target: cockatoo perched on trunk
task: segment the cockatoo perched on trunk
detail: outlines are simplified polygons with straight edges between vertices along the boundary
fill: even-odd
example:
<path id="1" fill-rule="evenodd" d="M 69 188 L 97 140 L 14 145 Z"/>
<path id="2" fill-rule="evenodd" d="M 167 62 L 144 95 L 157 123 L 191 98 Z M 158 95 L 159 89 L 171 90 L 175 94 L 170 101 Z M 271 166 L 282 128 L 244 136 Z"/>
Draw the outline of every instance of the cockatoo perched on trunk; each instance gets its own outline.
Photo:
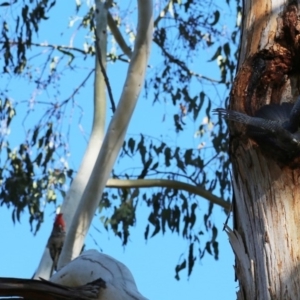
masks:
<path id="1" fill-rule="evenodd" d="M 62 249 L 66 234 L 66 226 L 65 222 L 63 218 L 63 214 L 59 212 L 56 216 L 51 234 L 48 240 L 47 246 L 49 249 L 50 255 L 53 261 L 53 265 L 51 270 L 50 277 L 52 276 L 53 270 L 57 271 L 57 265 L 59 257 L 60 254 Z"/>

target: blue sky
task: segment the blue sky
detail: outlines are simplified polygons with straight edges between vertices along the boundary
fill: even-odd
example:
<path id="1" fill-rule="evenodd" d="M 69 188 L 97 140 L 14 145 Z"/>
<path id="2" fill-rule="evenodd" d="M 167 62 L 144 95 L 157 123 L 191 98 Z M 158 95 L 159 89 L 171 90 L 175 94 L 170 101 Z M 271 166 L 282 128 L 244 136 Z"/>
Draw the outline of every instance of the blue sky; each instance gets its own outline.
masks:
<path id="1" fill-rule="evenodd" d="M 226 233 L 222 231 L 226 217 L 219 207 L 215 207 L 211 221 L 220 229 L 218 238 L 220 250 L 219 260 L 215 261 L 212 256 L 206 254 L 200 263 L 196 264 L 190 278 L 188 279 L 186 269 L 180 273 L 181 280 L 177 281 L 174 277 L 175 273 L 174 269 L 180 258 L 180 254 L 187 251 L 189 245 L 179 235 L 167 233 L 163 236 L 159 234 L 146 242 L 143 237 L 148 215 L 145 203 L 138 206 L 138 214 L 137 225 L 132 231 L 128 245 L 124 248 L 118 238 L 111 232 L 107 232 L 101 225 L 96 216 L 86 241 L 86 249 L 99 249 L 124 263 L 132 272 L 140 292 L 149 299 L 163 300 L 202 299 L 235 299 L 237 284 L 234 280 L 234 257 Z M 4 242 L 0 248 L 0 276 L 30 278 L 37 266 L 51 230 L 54 217 L 53 212 L 53 206 L 47 206 L 45 213 L 45 222 L 35 237 L 30 231 L 27 212 L 22 217 L 20 223 L 13 224 L 11 218 L 12 209 L 1 206 L 0 213 L 1 238 Z M 76 109 L 72 116 L 72 127 L 69 146 L 70 152 L 69 163 L 72 168 L 77 169 L 85 149 L 86 141 L 80 128 L 84 129 L 88 134 L 91 124 L 92 102 L 92 92 L 93 80 L 88 81 L 85 91 L 77 97 L 78 104 L 84 108 L 83 112 Z M 138 134 L 136 128 L 145 134 L 154 135 L 153 132 L 160 133 L 162 120 L 162 106 L 153 106 L 151 101 L 141 97 L 129 128 L 128 134 Z M 189 145 L 193 148 L 197 146 L 194 136 L 197 124 L 191 125 L 189 130 L 181 134 L 176 134 L 173 129 L 173 121 L 171 117 L 174 109 L 171 104 L 165 103 L 165 109 L 167 116 L 164 120 L 165 135 L 174 143 Z M 118 65 L 109 65 L 108 75 L 113 89 L 115 99 L 118 99 L 121 92 L 121 78 L 125 79 L 126 65 L 122 63 Z M 65 81 L 58 82 L 61 86 L 61 98 L 64 99 L 64 94 L 68 95 L 74 88 L 74 81 L 78 80 L 77 75 L 88 71 L 93 65 L 79 67 L 73 75 Z M 68 31 L 66 17 L 67 13 L 57 5 L 51 15 L 55 15 L 56 25 L 62 39 Z M 18 118 L 12 125 L 10 138 L 12 142 L 22 140 L 23 120 L 21 111 Z M 15 91 L 14 97 L 27 99 L 31 96 L 32 90 L 18 82 L 19 91 Z M 42 27 L 39 36 L 40 41 L 46 41 L 53 42 L 53 29 L 50 25 L 50 28 Z M 206 212 L 208 204 L 207 200 L 199 199 L 202 206 L 202 213 Z M 218 69 L 210 64 L 211 75 L 218 78 Z M 44 113 L 43 106 L 36 106 L 35 111 L 38 115 Z M 218 91 L 218 97 L 225 99 L 227 91 Z M 149 116 L 151 110 L 151 124 L 145 121 Z M 211 57 L 213 53 L 207 52 L 207 60 Z M 27 120 L 27 128 L 33 121 Z M 80 40 L 80 35 L 76 35 L 76 41 Z M 197 91 L 197 85 L 190 88 Z M 73 12 L 73 2 L 69 11 Z M 155 59 L 155 50 L 151 59 Z M 210 93 L 216 93 L 212 87 Z M 26 114 L 26 105 L 22 111 Z M 92 60 L 87 60 L 88 65 Z"/>

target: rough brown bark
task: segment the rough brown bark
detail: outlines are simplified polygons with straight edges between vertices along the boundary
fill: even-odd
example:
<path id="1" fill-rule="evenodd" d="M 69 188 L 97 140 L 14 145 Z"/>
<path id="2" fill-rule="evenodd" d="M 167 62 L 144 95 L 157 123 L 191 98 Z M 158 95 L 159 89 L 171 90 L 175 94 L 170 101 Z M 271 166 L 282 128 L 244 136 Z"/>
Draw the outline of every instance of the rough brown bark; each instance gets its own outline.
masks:
<path id="1" fill-rule="evenodd" d="M 261 148 L 246 136 L 244 126 L 237 124 L 231 124 L 231 156 L 233 167 L 233 178 L 235 197 L 234 210 L 235 230 L 228 229 L 229 238 L 236 256 L 236 274 L 240 284 L 238 299 L 281 299 L 300 299 L 300 169 L 300 156 L 292 161 L 283 162 L 273 155 L 266 149 Z M 275 1 L 259 0 L 245 0 L 244 11 L 242 43 L 239 71 L 235 81 L 231 96 L 231 109 L 253 115 L 256 110 L 267 104 L 287 102 L 294 102 L 300 92 L 300 63 L 299 29 L 300 1 L 286 2 L 282 0 Z"/>

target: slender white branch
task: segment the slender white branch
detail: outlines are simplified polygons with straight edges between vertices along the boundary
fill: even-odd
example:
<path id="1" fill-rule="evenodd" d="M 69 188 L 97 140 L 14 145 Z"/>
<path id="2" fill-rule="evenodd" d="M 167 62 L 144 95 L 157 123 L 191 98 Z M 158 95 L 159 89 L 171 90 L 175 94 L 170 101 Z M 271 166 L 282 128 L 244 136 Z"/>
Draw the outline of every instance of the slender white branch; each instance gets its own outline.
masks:
<path id="1" fill-rule="evenodd" d="M 145 72 L 149 55 L 152 38 L 153 24 L 152 10 L 153 12 L 152 0 L 138 0 L 138 25 L 135 45 L 123 90 L 117 109 L 111 121 L 100 152 L 97 158 L 94 168 L 75 215 L 68 233 L 66 239 L 59 261 L 59 267 L 65 265 L 79 254 L 84 241 L 85 236 L 88 230 L 109 176 L 123 143 L 126 131 L 137 102 L 138 97 L 144 82 Z"/>
<path id="2" fill-rule="evenodd" d="M 175 189 L 180 190 L 184 190 L 190 193 L 200 196 L 213 203 L 218 205 L 227 210 L 231 209 L 230 208 L 230 203 L 226 201 L 221 198 L 216 196 L 209 191 L 201 187 L 196 186 L 183 182 L 175 180 L 157 179 L 146 179 L 128 180 L 112 179 L 108 179 L 106 186 L 112 188 L 138 188 L 161 187 L 166 187 Z"/>
<path id="3" fill-rule="evenodd" d="M 131 58 L 132 52 L 130 47 L 128 46 L 121 33 L 112 16 L 108 10 L 108 17 L 107 15 L 108 21 L 108 25 L 110 29 L 113 36 L 123 52 L 127 55 L 128 58 Z"/>

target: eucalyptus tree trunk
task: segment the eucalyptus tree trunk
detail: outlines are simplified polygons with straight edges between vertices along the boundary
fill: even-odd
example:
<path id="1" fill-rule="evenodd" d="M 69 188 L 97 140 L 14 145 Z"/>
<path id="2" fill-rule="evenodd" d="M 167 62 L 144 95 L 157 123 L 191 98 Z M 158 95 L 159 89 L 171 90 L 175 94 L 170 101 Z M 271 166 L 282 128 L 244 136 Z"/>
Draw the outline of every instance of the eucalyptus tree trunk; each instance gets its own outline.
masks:
<path id="1" fill-rule="evenodd" d="M 153 5 L 152 0 L 138 0 L 138 21 L 134 47 L 123 88 L 116 110 L 110 122 L 92 171 L 73 218 L 69 229 L 67 233 L 65 241 L 58 263 L 58 268 L 63 267 L 79 255 L 84 243 L 84 240 L 100 201 L 104 189 L 110 174 L 124 141 L 125 135 L 137 102 L 140 93 L 143 86 L 152 41 L 153 23 Z"/>
<path id="2" fill-rule="evenodd" d="M 235 197 L 234 206 L 235 230 L 228 229 L 229 238 L 236 256 L 236 275 L 240 285 L 237 295 L 238 299 L 300 299 L 300 185 L 299 156 L 291 160 L 278 159 L 270 147 L 263 148 L 248 137 L 243 125 L 230 122 L 231 137 L 230 142 L 230 151 L 233 167 L 233 180 Z M 244 0 L 244 9 L 241 48 L 238 73 L 232 91 L 230 109 L 253 116 L 258 109 L 264 105 L 277 104 L 284 102 L 294 102 L 300 93 L 300 83 L 299 79 L 300 71 L 300 24 L 299 19 L 300 11 L 300 1 L 268 0 Z"/>
<path id="3" fill-rule="evenodd" d="M 107 22 L 108 8 L 111 1 L 97 0 L 95 4 L 96 42 L 96 50 L 98 58 L 96 58 L 96 72 L 94 90 L 94 116 L 92 132 L 89 143 L 80 168 L 62 205 L 62 212 L 67 225 L 67 232 L 65 241 L 58 262 L 58 269 L 60 269 L 80 254 L 84 241 L 86 235 L 90 226 L 92 219 L 101 199 L 102 194 L 110 174 L 124 141 L 124 138 L 138 99 L 140 93 L 143 86 L 152 39 L 153 25 L 153 7 L 152 0 L 138 0 L 138 22 L 134 48 L 132 53 L 126 50 L 127 54 L 131 57 L 126 78 L 124 84 L 122 93 L 115 112 L 106 132 L 104 136 L 105 112 L 105 86 L 104 77 L 98 64 L 100 60 L 104 71 L 106 64 L 106 46 Z M 51 263 L 48 249 L 45 249 L 43 256 L 36 273 L 34 277 L 48 279 Z M 111 16 L 109 15 L 110 23 L 112 23 Z"/>

